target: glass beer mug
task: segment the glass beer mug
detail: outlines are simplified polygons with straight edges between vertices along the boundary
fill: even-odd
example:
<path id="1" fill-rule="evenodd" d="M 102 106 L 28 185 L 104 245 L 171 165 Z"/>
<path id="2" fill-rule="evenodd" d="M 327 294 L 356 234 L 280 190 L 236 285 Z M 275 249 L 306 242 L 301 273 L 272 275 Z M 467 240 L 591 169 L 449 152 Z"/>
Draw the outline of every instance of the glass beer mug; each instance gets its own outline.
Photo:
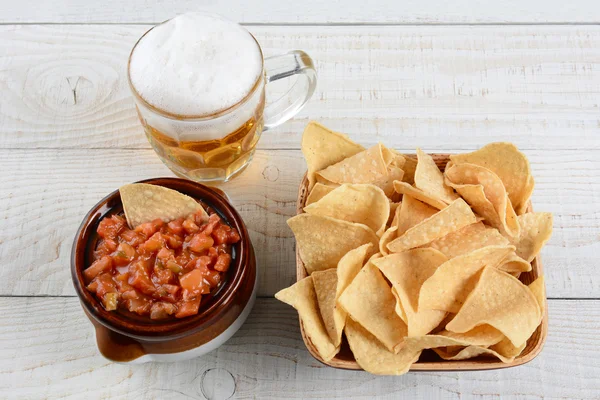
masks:
<path id="1" fill-rule="evenodd" d="M 178 176 L 201 182 L 226 182 L 242 172 L 251 160 L 262 132 L 280 125 L 298 113 L 314 92 L 316 84 L 316 73 L 311 58 L 300 50 L 264 59 L 257 40 L 241 26 L 216 15 L 199 13 L 188 13 L 176 17 L 152 28 L 138 40 L 131 52 L 128 64 L 128 79 L 135 101 L 138 115 L 150 143 L 161 160 Z M 297 80 L 282 97 L 269 104 L 265 103 L 265 84 L 293 76 Z"/>

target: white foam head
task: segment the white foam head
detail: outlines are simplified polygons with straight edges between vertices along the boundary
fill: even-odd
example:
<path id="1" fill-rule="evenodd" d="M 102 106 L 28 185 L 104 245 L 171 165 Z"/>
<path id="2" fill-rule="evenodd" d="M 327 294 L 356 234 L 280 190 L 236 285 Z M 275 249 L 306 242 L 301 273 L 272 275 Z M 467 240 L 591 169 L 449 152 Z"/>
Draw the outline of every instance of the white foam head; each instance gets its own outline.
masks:
<path id="1" fill-rule="evenodd" d="M 262 58 L 260 50 L 252 35 L 239 25 L 214 14 L 188 13 L 178 16 L 154 28 L 143 37 L 132 53 L 129 67 L 131 82 L 138 93 L 149 104 L 168 112 L 181 115 L 202 115 L 215 113 L 233 106 L 244 98 L 252 89 L 262 71 Z"/>

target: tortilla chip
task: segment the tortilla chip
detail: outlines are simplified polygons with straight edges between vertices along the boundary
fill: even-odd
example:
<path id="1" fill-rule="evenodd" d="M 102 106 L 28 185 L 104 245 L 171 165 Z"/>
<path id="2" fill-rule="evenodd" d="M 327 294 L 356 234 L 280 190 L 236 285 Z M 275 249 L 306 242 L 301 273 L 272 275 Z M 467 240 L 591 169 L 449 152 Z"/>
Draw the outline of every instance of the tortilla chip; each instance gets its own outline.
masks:
<path id="1" fill-rule="evenodd" d="M 511 361 L 522 353 L 526 346 L 526 341 L 521 346 L 515 347 L 512 343 L 508 338 L 504 337 L 503 340 L 496 344 L 491 346 L 490 350 L 494 351 Z"/>
<path id="2" fill-rule="evenodd" d="M 384 192 L 379 188 L 373 185 L 365 184 L 343 184 L 328 194 L 317 202 L 307 206 L 303 209 L 307 213 L 313 215 L 329 217 L 349 222 L 360 223 L 365 225 L 372 229 L 380 237 L 383 233 L 389 216 L 390 208 L 390 203 Z"/>
<path id="3" fill-rule="evenodd" d="M 411 157 L 407 156 L 405 156 L 405 162 L 402 168 L 404 171 L 404 176 L 402 180 L 404 182 L 405 182 L 410 185 L 414 184 L 414 179 L 417 166 L 418 163 L 417 160 Z"/>
<path id="4" fill-rule="evenodd" d="M 373 261 L 374 265 L 379 269 L 392 284 L 399 300 L 408 325 L 408 336 L 422 336 L 432 331 L 447 316 L 445 311 L 426 309 L 418 309 L 419 293 L 421 286 L 447 258 L 437 250 L 431 249 L 412 249 L 399 254 L 393 254 Z"/>
<path id="5" fill-rule="evenodd" d="M 539 324 L 540 316 L 540 311 L 538 303 L 532 292 L 518 280 L 510 275 L 493 267 L 485 267 L 482 272 L 478 283 L 469 295 L 453 320 L 446 325 L 447 330 L 460 333 L 468 331 L 479 325 L 488 324 L 502 332 L 512 343 L 517 348 L 527 341 Z"/>
<path id="6" fill-rule="evenodd" d="M 367 263 L 338 299 L 338 304 L 342 306 L 350 316 L 383 343 L 387 349 L 393 352 L 400 346 L 407 333 L 407 326 L 395 312 L 395 300 L 390 288 L 379 270 L 371 263 Z"/>
<path id="7" fill-rule="evenodd" d="M 391 352 L 384 346 L 370 333 L 357 322 L 348 319 L 345 329 L 346 336 L 352 352 L 359 366 L 369 373 L 381 375 L 401 375 L 407 372 L 412 364 L 417 361 L 421 353 L 421 350 L 405 349 L 401 349 L 397 355 Z"/>
<path id="8" fill-rule="evenodd" d="M 516 215 L 503 184 L 499 177 L 491 171 L 485 168 L 474 164 L 464 163 L 453 166 L 445 172 L 446 179 L 446 183 L 457 190 L 457 191 L 473 208 L 475 212 L 487 220 L 489 224 L 498 229 L 504 234 L 511 237 L 519 235 L 519 226 Z"/>
<path id="9" fill-rule="evenodd" d="M 440 238 L 450 233 L 458 230 L 470 224 L 477 222 L 477 218 L 473 213 L 470 207 L 462 199 L 458 199 L 442 210 L 409 229 L 403 234 L 388 244 L 388 249 L 392 252 L 397 253 L 406 250 L 424 245 Z"/>
<path id="10" fill-rule="evenodd" d="M 161 219 L 166 222 L 187 216 L 201 210 L 203 211 L 207 221 L 208 216 L 199 203 L 193 198 L 174 190 L 161 186 L 141 183 L 125 185 L 119 188 L 120 195 L 126 217 L 129 227 L 133 229 L 143 223 L 152 221 L 156 219 Z"/>
<path id="11" fill-rule="evenodd" d="M 346 317 L 346 314 L 342 312 L 336 307 L 337 269 L 330 269 L 323 271 L 315 271 L 312 275 L 320 312 L 324 323 L 325 328 L 332 342 L 336 347 L 340 345 L 342 332 Z"/>
<path id="12" fill-rule="evenodd" d="M 536 299 L 538 303 L 540 310 L 541 315 L 540 322 L 544 315 L 546 311 L 546 296 L 544 275 L 540 276 L 533 282 L 528 286 L 531 291 Z"/>
<path id="13" fill-rule="evenodd" d="M 386 176 L 372 182 L 372 184 L 381 188 L 387 196 L 393 200 L 400 200 L 398 199 L 393 198 L 395 193 L 394 186 L 394 182 L 402 179 L 404 174 L 403 170 L 392 165 L 387 168 L 387 174 Z"/>
<path id="14" fill-rule="evenodd" d="M 447 205 L 446 203 L 440 200 L 430 196 L 421 190 L 416 188 L 405 182 L 395 181 L 393 183 L 394 190 L 399 194 L 408 195 L 437 209 L 440 210 L 446 207 Z"/>
<path id="15" fill-rule="evenodd" d="M 363 267 L 366 257 L 372 250 L 373 245 L 369 243 L 352 250 L 342 257 L 338 264 L 336 272 L 336 276 L 335 299 L 333 305 L 333 314 L 334 328 L 332 340 L 335 345 L 339 345 L 341 341 L 341 334 L 347 318 L 347 312 L 342 308 L 337 306 L 337 301 L 339 297 Z M 328 333 L 329 331 L 331 336 L 331 328 L 328 328 Z"/>
<path id="16" fill-rule="evenodd" d="M 414 176 L 415 186 L 429 196 L 450 205 L 458 196 L 453 189 L 447 186 L 444 182 L 444 177 L 432 157 L 417 147 L 416 152 L 417 152 L 418 162 Z"/>
<path id="17" fill-rule="evenodd" d="M 306 206 L 307 206 L 320 200 L 326 195 L 335 189 L 335 187 L 322 184 L 323 183 L 316 183 L 310 192 L 307 198 L 306 202 Z"/>
<path id="18" fill-rule="evenodd" d="M 326 361 L 330 360 L 339 352 L 339 347 L 334 346 L 328 334 L 320 315 L 318 307 L 317 297 L 312 277 L 310 276 L 297 282 L 292 286 L 282 290 L 275 294 L 275 298 L 295 308 L 298 312 L 306 334 L 316 349 L 319 355 Z"/>
<path id="19" fill-rule="evenodd" d="M 394 156 L 390 164 L 391 165 L 401 169 L 403 169 L 404 166 L 406 162 L 406 157 L 400 153 L 392 149 L 389 150 L 394 154 Z"/>
<path id="20" fill-rule="evenodd" d="M 470 252 L 486 246 L 499 245 L 507 246 L 511 243 L 505 237 L 501 235 L 497 229 L 485 227 L 482 221 L 474 224 L 468 225 L 457 231 L 451 233 L 426 245 L 427 246 L 439 250 L 450 259 Z"/>
<path id="21" fill-rule="evenodd" d="M 387 249 L 387 245 L 397 237 L 397 228 L 396 226 L 392 226 L 384 232 L 379 242 L 379 250 L 382 255 L 385 256 L 389 254 L 389 252 Z"/>
<path id="22" fill-rule="evenodd" d="M 417 200 L 413 197 L 409 195 L 404 195 L 402 204 L 398 212 L 397 222 L 394 225 L 398 227 L 397 236 L 404 234 L 409 229 L 437 213 L 438 210 L 424 203 Z"/>
<path id="23" fill-rule="evenodd" d="M 336 299 L 339 297 L 360 271 L 365 263 L 366 258 L 374 252 L 373 245 L 368 243 L 346 253 L 339 262 L 337 268 L 337 279 L 338 277 L 336 292 Z"/>
<path id="24" fill-rule="evenodd" d="M 394 222 L 395 222 L 397 217 L 396 215 L 400 208 L 401 204 L 401 202 L 391 202 L 390 205 L 390 213 L 386 226 L 391 227 L 389 226 L 395 225 Z"/>
<path id="25" fill-rule="evenodd" d="M 390 159 L 386 161 L 386 156 L 388 150 L 382 144 L 378 144 L 368 149 L 344 159 L 318 172 L 317 175 L 330 182 L 341 184 L 348 183 L 372 183 L 387 178 Z"/>
<path id="26" fill-rule="evenodd" d="M 402 305 L 402 302 L 398 293 L 395 289 L 396 288 L 392 287 L 392 293 L 396 301 L 395 310 L 398 315 L 402 320 L 408 327 L 408 319 L 405 311 Z"/>
<path id="27" fill-rule="evenodd" d="M 498 358 L 504 363 L 509 363 L 513 361 L 515 357 L 505 357 L 499 353 L 489 348 L 471 345 L 473 346 L 461 347 L 450 347 L 434 349 L 434 350 L 439 356 L 445 360 L 461 360 L 473 358 L 479 356 L 490 356 Z"/>
<path id="28" fill-rule="evenodd" d="M 331 218 L 305 214 L 300 214 L 287 221 L 296 238 L 296 244 L 299 249 L 300 256 L 308 273 L 311 274 L 315 271 L 336 268 L 339 261 L 347 252 L 365 243 L 372 243 L 377 250 L 379 239 L 375 233 L 365 225 L 347 222 Z"/>
<path id="29" fill-rule="evenodd" d="M 512 274 L 515 273 L 528 272 L 532 270 L 531 264 L 514 253 L 511 253 L 497 268 L 501 270 Z"/>
<path id="30" fill-rule="evenodd" d="M 480 271 L 487 265 L 494 267 L 498 265 L 515 249 L 511 246 L 488 246 L 451 259 L 439 266 L 435 273 L 422 284 L 419 296 L 419 308 L 443 310 L 454 313 L 459 312 L 468 295 L 475 287 L 478 281 Z"/>
<path id="31" fill-rule="evenodd" d="M 438 335 L 449 337 L 475 346 L 483 346 L 487 347 L 498 343 L 505 338 L 504 334 L 491 326 L 486 324 L 476 327 L 464 333 L 457 333 L 445 330 L 438 333 Z"/>
<path id="32" fill-rule="evenodd" d="M 551 213 L 539 212 L 519 215 L 518 220 L 521 227 L 521 231 L 519 237 L 512 240 L 512 244 L 515 245 L 517 255 L 530 262 L 538 255 L 542 248 L 550 238 L 552 233 L 553 217 Z"/>
<path id="33" fill-rule="evenodd" d="M 501 142 L 489 144 L 478 150 L 470 153 L 451 155 L 450 158 L 454 165 L 465 163 L 469 163 L 479 165 L 488 169 L 495 173 L 502 181 L 515 211 L 519 214 L 524 212 L 530 197 L 533 190 L 534 182 L 532 177 L 529 163 L 525 155 L 518 150 L 512 143 L 506 143 Z"/>
<path id="34" fill-rule="evenodd" d="M 317 122 L 311 121 L 305 128 L 302 138 L 301 149 L 306 161 L 308 169 L 309 190 L 311 190 L 316 182 L 315 173 L 354 155 L 364 150 L 364 147 L 352 141 L 345 135 L 329 130 Z"/>

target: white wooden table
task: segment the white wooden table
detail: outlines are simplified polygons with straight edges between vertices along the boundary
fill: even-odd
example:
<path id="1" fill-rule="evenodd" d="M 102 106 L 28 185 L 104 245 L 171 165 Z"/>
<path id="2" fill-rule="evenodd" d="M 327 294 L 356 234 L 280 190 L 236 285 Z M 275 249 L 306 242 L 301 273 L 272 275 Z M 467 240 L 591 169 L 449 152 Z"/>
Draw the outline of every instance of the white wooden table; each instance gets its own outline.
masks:
<path id="1" fill-rule="evenodd" d="M 0 30 L 0 398 L 224 398 L 232 393 L 235 398 L 515 398 L 600 399 L 600 3 L 586 0 L 419 1 L 227 0 L 206 3 L 206 8 L 242 22 L 256 35 L 268 56 L 295 48 L 307 51 L 315 59 L 320 79 L 314 98 L 296 119 L 262 137 L 254 162 L 242 176 L 224 187 L 248 225 L 258 256 L 260 271 L 259 298 L 247 323 L 227 344 L 206 356 L 185 363 L 126 366 L 107 362 L 96 351 L 92 329 L 80 308 L 70 280 L 69 257 L 75 231 L 87 210 L 107 193 L 126 183 L 151 177 L 172 175 L 153 153 L 136 118 L 125 77 L 126 57 L 136 39 L 154 23 L 202 6 L 203 1 L 181 0 L 158 2 L 140 0 L 0 1 Z M 308 355 L 300 336 L 296 312 L 273 299 L 273 294 L 294 281 L 294 240 L 284 221 L 294 213 L 297 186 L 305 169 L 299 148 L 301 129 L 312 118 L 368 146 L 378 141 L 408 152 L 418 145 L 428 151 L 469 151 L 495 139 L 513 141 L 529 156 L 537 185 L 533 196 L 534 208 L 555 213 L 554 235 L 543 252 L 549 303 L 550 334 L 542 354 L 529 364 L 514 369 L 480 372 L 410 373 L 401 377 L 381 377 L 326 368 Z"/>

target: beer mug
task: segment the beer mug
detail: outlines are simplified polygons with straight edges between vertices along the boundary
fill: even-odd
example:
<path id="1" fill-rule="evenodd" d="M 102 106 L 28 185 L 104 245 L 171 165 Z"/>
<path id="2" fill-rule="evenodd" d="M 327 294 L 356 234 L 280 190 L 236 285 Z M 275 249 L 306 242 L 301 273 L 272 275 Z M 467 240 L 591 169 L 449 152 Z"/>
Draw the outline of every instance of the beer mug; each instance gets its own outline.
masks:
<path id="1" fill-rule="evenodd" d="M 298 113 L 314 92 L 316 84 L 316 73 L 311 58 L 301 50 L 263 59 L 262 51 L 256 39 L 240 25 L 213 14 L 189 13 L 180 15 L 152 28 L 141 37 L 132 49 L 128 63 L 128 81 L 135 100 L 137 112 L 149 142 L 163 163 L 177 175 L 191 180 L 208 183 L 226 182 L 242 172 L 251 160 L 262 132 L 280 125 Z M 269 82 L 296 76 L 296 80 L 283 97 L 267 104 L 265 100 L 265 87 Z"/>

